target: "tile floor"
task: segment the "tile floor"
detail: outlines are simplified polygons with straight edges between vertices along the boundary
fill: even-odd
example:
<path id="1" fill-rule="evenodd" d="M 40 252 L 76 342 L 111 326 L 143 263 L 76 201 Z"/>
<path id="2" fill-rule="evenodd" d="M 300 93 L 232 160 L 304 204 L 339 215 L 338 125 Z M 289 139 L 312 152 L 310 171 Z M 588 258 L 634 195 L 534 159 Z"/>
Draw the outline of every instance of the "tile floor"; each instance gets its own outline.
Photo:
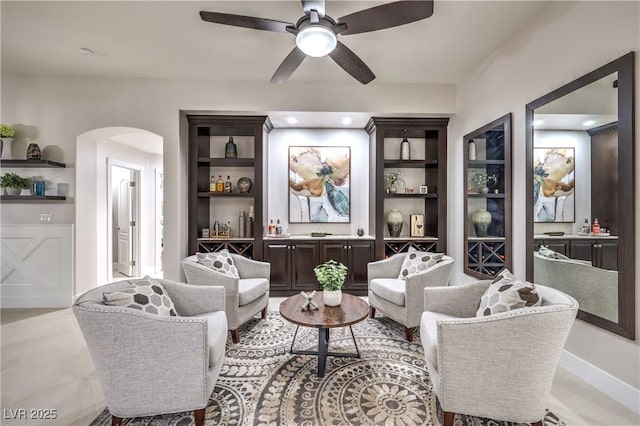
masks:
<path id="1" fill-rule="evenodd" d="M 2 309 L 1 314 L 1 391 L 2 425 L 87 425 L 105 406 L 102 390 L 80 330 L 70 309 L 52 310 L 26 310 Z M 590 386 L 563 369 L 558 369 L 548 407 L 569 425 L 640 425 L 640 417 Z M 37 408 L 57 410 L 57 419 L 37 422 L 6 419 L 8 409 Z M 277 310 L 282 298 L 272 298 L 269 310 Z"/>

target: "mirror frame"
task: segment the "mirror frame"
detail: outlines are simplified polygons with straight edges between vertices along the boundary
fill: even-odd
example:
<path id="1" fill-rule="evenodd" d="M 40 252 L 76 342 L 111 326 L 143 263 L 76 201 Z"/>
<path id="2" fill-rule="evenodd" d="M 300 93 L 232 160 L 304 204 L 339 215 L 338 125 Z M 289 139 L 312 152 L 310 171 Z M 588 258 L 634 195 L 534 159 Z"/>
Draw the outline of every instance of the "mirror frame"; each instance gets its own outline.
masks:
<path id="1" fill-rule="evenodd" d="M 533 195 L 529 188 L 533 188 L 533 151 L 534 145 L 533 126 L 534 110 L 544 105 L 613 73 L 618 72 L 618 182 L 625 182 L 625 185 L 619 185 L 618 208 L 619 215 L 618 238 L 618 322 L 613 322 L 584 311 L 579 310 L 577 318 L 635 341 L 635 206 L 634 145 L 635 137 L 634 126 L 635 88 L 634 84 L 635 68 L 634 51 L 623 56 L 533 101 L 526 105 L 526 184 L 527 194 L 532 194 L 526 197 L 526 278 L 533 283 L 533 253 L 534 249 L 533 216 Z"/>

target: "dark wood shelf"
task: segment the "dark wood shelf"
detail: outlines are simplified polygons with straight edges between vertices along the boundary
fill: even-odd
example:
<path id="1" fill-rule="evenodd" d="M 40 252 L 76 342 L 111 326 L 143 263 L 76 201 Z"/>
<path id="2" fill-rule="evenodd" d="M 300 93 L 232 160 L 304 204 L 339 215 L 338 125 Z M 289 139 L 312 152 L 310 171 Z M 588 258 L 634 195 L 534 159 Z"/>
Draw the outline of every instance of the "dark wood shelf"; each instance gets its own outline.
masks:
<path id="1" fill-rule="evenodd" d="M 392 193 L 386 194 L 385 192 L 384 197 L 387 198 L 417 198 L 415 199 L 426 198 L 437 199 L 439 194 L 435 193 L 421 194 L 412 193 L 402 193 L 390 194 Z"/>
<path id="2" fill-rule="evenodd" d="M 64 196 L 55 196 L 47 195 L 43 196 L 11 195 L 0 195 L 0 200 L 5 201 L 23 201 L 27 202 L 40 201 L 63 201 L 67 198 Z"/>
<path id="3" fill-rule="evenodd" d="M 27 160 L 12 159 L 8 160 L 0 160 L 0 167 L 33 168 L 65 168 L 66 164 L 49 160 Z"/>
<path id="4" fill-rule="evenodd" d="M 384 168 L 415 168 L 434 167 L 438 166 L 438 160 L 407 160 L 392 159 L 388 160 L 384 160 Z"/>
<path id="5" fill-rule="evenodd" d="M 473 193 L 475 194 L 467 194 L 468 199 L 469 198 L 487 198 L 498 199 L 502 199 L 506 198 L 504 193 L 494 194 L 496 193 L 481 194 L 477 194 Z"/>
<path id="6" fill-rule="evenodd" d="M 209 197 L 244 197 L 251 198 L 255 197 L 255 193 L 233 193 L 205 192 L 198 192 L 198 197 L 208 198 Z"/>
<path id="7" fill-rule="evenodd" d="M 208 165 L 211 167 L 255 167 L 255 158 L 204 158 L 200 157 L 202 158 L 198 158 L 198 165 Z"/>
<path id="8" fill-rule="evenodd" d="M 504 165 L 506 161 L 502 160 L 469 160 L 468 163 L 468 168 L 476 168 L 488 165 Z"/>

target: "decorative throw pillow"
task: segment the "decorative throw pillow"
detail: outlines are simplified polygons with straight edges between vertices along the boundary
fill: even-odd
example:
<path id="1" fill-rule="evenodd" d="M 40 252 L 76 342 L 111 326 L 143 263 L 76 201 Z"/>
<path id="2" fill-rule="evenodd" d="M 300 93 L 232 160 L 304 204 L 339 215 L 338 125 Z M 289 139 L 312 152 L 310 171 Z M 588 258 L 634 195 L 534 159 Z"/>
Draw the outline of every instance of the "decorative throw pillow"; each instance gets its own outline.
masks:
<path id="1" fill-rule="evenodd" d="M 569 258 L 568 257 L 550 249 L 546 247 L 541 246 L 538 250 L 539 255 L 547 258 L 558 259 L 568 260 Z"/>
<path id="2" fill-rule="evenodd" d="M 408 250 L 397 278 L 405 280 L 418 274 L 426 271 L 440 262 L 443 258 L 443 253 L 432 253 L 419 251 L 412 247 Z"/>
<path id="3" fill-rule="evenodd" d="M 163 286 L 157 281 L 147 276 L 143 277 L 145 278 L 130 283 L 130 287 L 119 291 L 108 293 L 103 293 L 103 300 L 106 305 L 120 306 L 139 310 L 163 316 L 178 316 L 174 304 Z"/>
<path id="4" fill-rule="evenodd" d="M 232 257 L 227 249 L 224 249 L 216 252 L 206 253 L 196 253 L 197 262 L 215 271 L 229 276 L 235 278 L 239 278 L 239 274 Z"/>
<path id="5" fill-rule="evenodd" d="M 511 310 L 525 307 L 540 306 L 542 301 L 535 284 L 517 280 L 509 270 L 503 268 L 503 271 L 498 275 L 487 289 L 481 298 L 479 306 L 476 313 L 478 317 L 505 312 Z"/>

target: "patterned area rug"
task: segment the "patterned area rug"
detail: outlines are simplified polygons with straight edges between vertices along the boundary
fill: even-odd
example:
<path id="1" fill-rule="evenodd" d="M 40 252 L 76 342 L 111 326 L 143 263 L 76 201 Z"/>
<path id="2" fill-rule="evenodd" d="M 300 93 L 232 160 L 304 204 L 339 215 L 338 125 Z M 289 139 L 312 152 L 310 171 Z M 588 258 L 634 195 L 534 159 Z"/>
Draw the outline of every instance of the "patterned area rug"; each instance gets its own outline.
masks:
<path id="1" fill-rule="evenodd" d="M 269 312 L 266 320 L 251 320 L 240 329 L 240 344 L 233 344 L 228 339 L 225 362 L 206 411 L 205 423 L 209 425 L 439 425 L 438 416 L 440 412 L 425 366 L 419 334 L 414 335 L 414 343 L 404 340 L 404 329 L 398 324 L 384 317 L 366 320 L 353 327 L 362 358 L 327 357 L 325 377 L 316 377 L 316 356 L 288 354 L 296 326 L 286 321 L 277 312 Z M 156 425 L 189 426 L 194 424 L 192 413 L 186 412 L 145 418 L 125 419 L 123 425 Z M 331 329 L 330 351 L 355 352 L 349 328 Z M 317 345 L 317 329 L 299 327 L 294 349 L 314 349 Z M 512 424 L 466 416 L 456 416 L 455 426 L 499 426 Z M 108 426 L 112 418 L 106 409 L 92 422 L 91 426 Z M 549 411 L 543 423 L 548 426 L 565 424 Z"/>

